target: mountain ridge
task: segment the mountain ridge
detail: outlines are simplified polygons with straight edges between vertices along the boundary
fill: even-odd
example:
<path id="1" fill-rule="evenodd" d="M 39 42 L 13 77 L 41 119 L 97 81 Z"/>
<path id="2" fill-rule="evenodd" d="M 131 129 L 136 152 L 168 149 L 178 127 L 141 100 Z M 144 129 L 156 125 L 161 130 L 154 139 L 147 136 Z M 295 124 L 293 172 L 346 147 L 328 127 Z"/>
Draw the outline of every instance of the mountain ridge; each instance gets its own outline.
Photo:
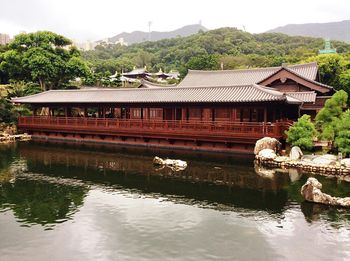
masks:
<path id="1" fill-rule="evenodd" d="M 108 41 L 113 43 L 117 41 L 121 38 L 123 38 L 125 42 L 129 44 L 140 43 L 147 41 L 156 41 L 160 40 L 165 39 L 175 38 L 179 36 L 184 37 L 192 35 L 198 33 L 200 30 L 205 31 L 209 30 L 200 24 L 193 24 L 191 25 L 187 25 L 177 29 L 170 31 L 161 32 L 159 31 L 151 31 L 151 33 L 140 31 L 134 31 L 130 33 L 126 32 L 123 32 L 112 37 L 108 38 Z"/>
<path id="2" fill-rule="evenodd" d="M 342 20 L 344 21 L 321 23 L 315 23 L 293 24 L 288 24 L 284 26 L 277 27 L 273 29 L 267 31 L 267 33 L 283 33 L 292 36 L 306 36 L 315 37 L 328 38 L 332 40 L 338 40 L 343 41 L 350 42 L 350 20 Z"/>

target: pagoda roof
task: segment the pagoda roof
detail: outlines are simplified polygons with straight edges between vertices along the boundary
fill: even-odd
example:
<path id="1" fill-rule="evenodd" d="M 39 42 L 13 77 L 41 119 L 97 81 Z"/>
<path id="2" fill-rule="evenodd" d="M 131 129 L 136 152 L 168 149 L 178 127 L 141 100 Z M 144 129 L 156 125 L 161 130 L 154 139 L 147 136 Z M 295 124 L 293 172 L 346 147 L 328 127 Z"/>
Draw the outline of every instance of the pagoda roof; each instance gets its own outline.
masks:
<path id="1" fill-rule="evenodd" d="M 178 85 L 174 84 L 168 84 L 156 83 L 148 81 L 144 79 L 142 79 L 139 87 L 137 88 L 158 88 L 171 87 L 175 87 Z"/>
<path id="2" fill-rule="evenodd" d="M 189 70 L 187 76 L 179 83 L 178 87 L 203 87 L 226 86 L 256 84 L 268 78 L 282 69 L 286 68 L 300 76 L 304 78 L 312 81 L 316 81 L 318 73 L 318 67 L 316 61 L 311 63 L 302 64 L 286 66 L 284 65 L 276 67 L 258 68 L 249 69 L 227 70 L 217 70 L 213 71 L 197 70 Z"/>

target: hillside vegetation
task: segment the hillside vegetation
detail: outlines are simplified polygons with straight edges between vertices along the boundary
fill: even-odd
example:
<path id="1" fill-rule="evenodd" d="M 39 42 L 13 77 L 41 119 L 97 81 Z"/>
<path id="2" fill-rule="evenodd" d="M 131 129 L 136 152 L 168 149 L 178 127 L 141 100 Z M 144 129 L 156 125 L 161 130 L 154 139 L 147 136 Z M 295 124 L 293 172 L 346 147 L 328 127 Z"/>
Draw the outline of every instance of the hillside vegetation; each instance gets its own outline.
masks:
<path id="1" fill-rule="evenodd" d="M 115 73 L 115 71 L 127 71 L 135 67 L 142 67 L 147 66 L 149 70 L 156 71 L 161 68 L 164 70 L 180 70 L 184 74 L 187 68 L 200 69 L 218 69 L 222 61 L 225 69 L 274 66 L 281 65 L 281 63 L 297 63 L 317 54 L 319 49 L 323 48 L 324 43 L 323 39 L 307 37 L 293 37 L 278 33 L 274 33 L 252 34 L 238 30 L 234 28 L 223 28 L 204 32 L 187 37 L 171 39 L 167 39 L 154 42 L 146 42 L 129 46 L 111 45 L 103 45 L 97 46 L 95 50 L 82 53 L 84 59 L 90 62 L 96 72 L 106 72 Z M 335 41 L 331 43 L 337 48 L 338 53 L 350 53 L 350 45 L 343 42 Z M 211 58 L 218 62 L 214 63 L 200 64 L 200 58 Z"/>

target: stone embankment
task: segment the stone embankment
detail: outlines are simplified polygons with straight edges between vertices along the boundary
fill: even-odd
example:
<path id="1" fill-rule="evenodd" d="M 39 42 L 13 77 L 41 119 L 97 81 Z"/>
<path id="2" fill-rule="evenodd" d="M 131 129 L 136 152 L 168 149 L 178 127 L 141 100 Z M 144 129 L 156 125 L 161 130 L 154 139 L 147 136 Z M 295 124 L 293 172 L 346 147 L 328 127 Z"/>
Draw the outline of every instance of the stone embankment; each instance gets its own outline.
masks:
<path id="1" fill-rule="evenodd" d="M 256 161 L 259 164 L 268 167 L 285 169 L 292 168 L 296 168 L 308 172 L 320 174 L 324 175 L 339 176 L 350 176 L 350 158 L 345 158 L 343 159 L 334 155 L 329 154 L 319 155 L 303 155 L 303 154 L 299 147 L 293 147 L 290 152 L 288 156 L 279 156 L 278 146 L 276 146 L 276 141 L 272 138 L 265 138 L 258 141 L 256 145 L 255 155 Z M 269 148 L 269 143 L 271 145 Z M 260 144 L 264 143 L 264 145 Z"/>
<path id="2" fill-rule="evenodd" d="M 29 135 L 25 133 L 23 134 L 11 135 L 3 133 L 0 133 L 0 144 L 3 143 L 8 143 L 16 141 L 16 140 L 25 141 L 31 140 L 31 135 Z"/>

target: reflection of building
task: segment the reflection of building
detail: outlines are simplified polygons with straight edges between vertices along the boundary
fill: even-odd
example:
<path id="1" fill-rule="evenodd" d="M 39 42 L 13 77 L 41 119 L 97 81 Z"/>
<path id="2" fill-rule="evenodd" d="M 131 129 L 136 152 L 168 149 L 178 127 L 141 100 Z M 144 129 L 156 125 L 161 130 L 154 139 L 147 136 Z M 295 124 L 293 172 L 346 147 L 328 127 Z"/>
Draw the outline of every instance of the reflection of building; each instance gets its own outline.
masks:
<path id="1" fill-rule="evenodd" d="M 0 45 L 5 45 L 9 43 L 10 41 L 10 36 L 7 34 L 1 34 L 0 32 Z"/>
<path id="2" fill-rule="evenodd" d="M 93 181 L 96 186 L 109 184 L 133 190 L 147 188 L 147 193 L 159 193 L 181 195 L 181 199 L 205 196 L 217 200 L 221 203 L 230 203 L 236 205 L 245 204 L 245 207 L 256 207 L 260 209 L 281 207 L 286 203 L 287 197 L 285 189 L 288 182 L 288 175 L 277 175 L 272 179 L 263 178 L 255 174 L 253 168 L 243 162 L 252 162 L 248 159 L 241 159 L 239 163 L 233 164 L 231 160 L 224 163 L 208 160 L 198 161 L 198 157 L 190 163 L 186 170 L 178 172 L 173 172 L 166 169 L 159 170 L 151 163 L 153 159 L 152 152 L 146 150 L 133 148 L 129 150 L 122 149 L 109 152 L 104 148 L 102 153 L 95 149 L 91 151 L 87 150 L 60 148 L 60 146 L 49 146 L 45 144 L 25 144 L 19 148 L 21 157 L 30 161 L 29 169 L 30 173 L 49 173 L 64 179 L 74 179 L 89 183 Z M 182 159 L 186 159 L 181 151 Z M 102 170 L 105 175 L 100 175 Z M 162 152 L 168 155 L 168 151 Z M 222 158 L 223 155 L 216 155 Z M 221 160 L 225 161 L 226 157 Z"/>
<path id="3" fill-rule="evenodd" d="M 19 128 L 30 133 L 35 137 L 91 142 L 152 146 L 187 148 L 199 150 L 224 151 L 252 151 L 256 141 L 265 136 L 283 139 L 285 130 L 290 126 L 292 120 L 296 120 L 302 112 L 314 115 L 323 105 L 325 100 L 334 92 L 333 88 L 318 82 L 318 68 L 316 63 L 245 70 L 217 71 L 190 71 L 183 81 L 176 86 L 164 87 L 148 82 L 141 88 L 128 88 L 108 90 L 53 90 L 30 96 L 12 99 L 16 103 L 32 105 L 34 117 L 19 117 Z M 146 69 L 139 69 L 122 75 L 131 79 L 148 76 Z M 48 107 L 49 115 L 42 117 L 37 113 Z"/>

